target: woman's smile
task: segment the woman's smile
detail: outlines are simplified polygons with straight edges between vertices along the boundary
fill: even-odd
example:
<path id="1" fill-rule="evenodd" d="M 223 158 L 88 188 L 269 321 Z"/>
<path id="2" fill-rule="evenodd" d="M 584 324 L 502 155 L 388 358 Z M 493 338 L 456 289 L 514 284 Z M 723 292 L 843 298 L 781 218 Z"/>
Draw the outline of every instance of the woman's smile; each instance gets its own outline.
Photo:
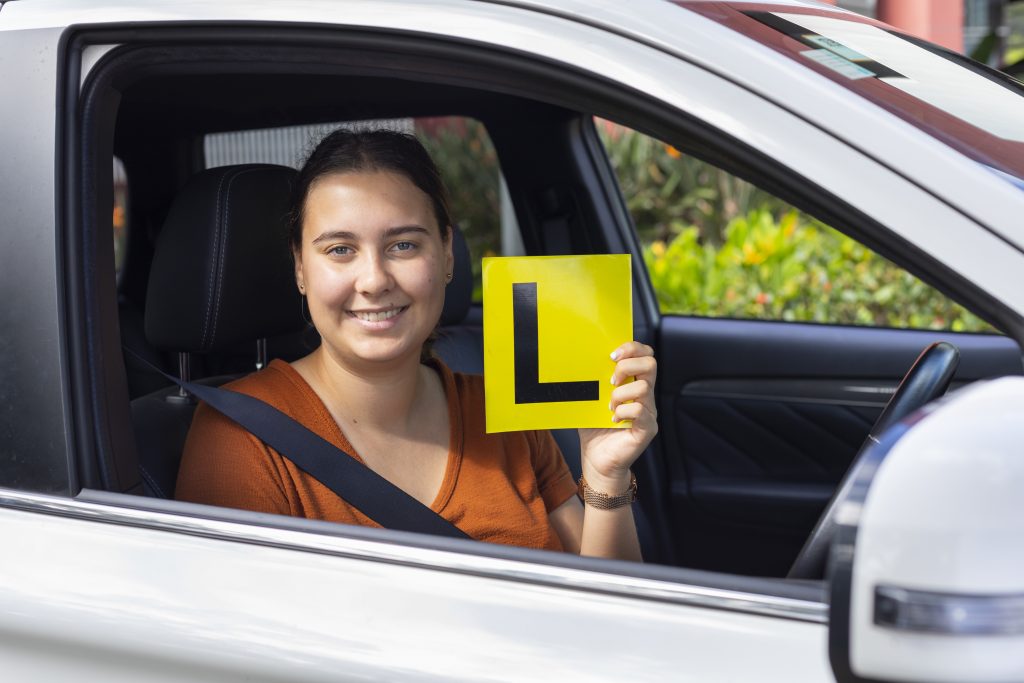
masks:
<path id="1" fill-rule="evenodd" d="M 348 314 L 363 324 L 365 328 L 373 330 L 382 330 L 389 329 L 394 326 L 399 322 L 399 318 L 410 306 L 405 306 L 375 309 L 348 310 Z"/>

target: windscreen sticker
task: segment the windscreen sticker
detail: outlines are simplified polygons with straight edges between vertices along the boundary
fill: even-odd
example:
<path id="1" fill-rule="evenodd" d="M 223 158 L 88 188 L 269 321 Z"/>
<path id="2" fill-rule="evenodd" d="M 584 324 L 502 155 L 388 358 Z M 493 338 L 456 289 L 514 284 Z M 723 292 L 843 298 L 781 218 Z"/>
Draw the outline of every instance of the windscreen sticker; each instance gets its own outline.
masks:
<path id="1" fill-rule="evenodd" d="M 848 60 L 855 62 L 868 62 L 872 61 L 870 58 L 844 45 L 833 39 L 818 35 L 809 33 L 803 35 L 807 40 Z"/>
<path id="2" fill-rule="evenodd" d="M 886 78 L 906 78 L 902 74 L 834 39 L 825 36 L 770 12 L 747 12 L 748 16 L 813 49 L 800 52 L 803 56 L 827 67 L 851 79 L 858 79 L 867 77 Z"/>
<path id="3" fill-rule="evenodd" d="M 629 255 L 588 255 L 584 256 L 495 257 L 483 258 L 484 368 L 486 429 L 487 433 L 539 429 L 590 427 L 629 427 L 627 422 L 613 423 L 609 403 L 613 387 L 609 381 L 616 367 L 609 354 L 632 337 L 631 259 Z"/>
<path id="4" fill-rule="evenodd" d="M 831 69 L 836 72 L 852 80 L 872 77 L 876 76 L 873 72 L 851 61 L 840 56 L 834 52 L 827 49 L 812 50 L 802 51 L 800 54 Z"/>

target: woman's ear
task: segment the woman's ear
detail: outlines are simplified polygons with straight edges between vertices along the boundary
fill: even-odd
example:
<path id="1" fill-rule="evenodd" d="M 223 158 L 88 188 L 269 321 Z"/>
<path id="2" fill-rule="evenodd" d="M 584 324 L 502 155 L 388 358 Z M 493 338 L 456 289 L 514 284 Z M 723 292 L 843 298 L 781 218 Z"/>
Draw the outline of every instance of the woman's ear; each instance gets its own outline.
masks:
<path id="1" fill-rule="evenodd" d="M 297 287 L 301 295 L 305 295 L 305 288 L 304 279 L 301 256 L 298 250 L 294 250 L 292 252 L 295 271 L 295 276 Z"/>

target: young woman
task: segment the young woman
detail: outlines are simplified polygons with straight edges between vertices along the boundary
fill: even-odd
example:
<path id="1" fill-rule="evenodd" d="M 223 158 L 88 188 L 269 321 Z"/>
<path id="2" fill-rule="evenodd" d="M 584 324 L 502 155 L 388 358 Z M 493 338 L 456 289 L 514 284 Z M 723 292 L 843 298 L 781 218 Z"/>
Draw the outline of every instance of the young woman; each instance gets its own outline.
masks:
<path id="1" fill-rule="evenodd" d="M 616 363 L 612 404 L 615 420 L 632 420 L 630 429 L 580 429 L 585 506 L 576 495 L 577 486 L 548 432 L 485 434 L 483 378 L 453 373 L 429 352 L 429 339 L 439 319 L 453 266 L 450 217 L 446 193 L 435 165 L 415 137 L 397 133 L 335 131 L 320 143 L 299 173 L 293 193 L 290 235 L 296 282 L 323 343 L 312 353 L 290 364 L 275 359 L 265 370 L 233 383 L 230 388 L 265 400 L 345 451 L 478 540 L 637 560 L 641 558 L 630 506 L 633 463 L 657 432 L 654 398 L 656 367 L 651 348 L 634 341 L 610 351 Z M 355 524 L 375 525 L 372 521 L 272 449 L 220 414 L 202 404 L 198 409 L 185 447 L 176 496 L 183 500 Z"/>

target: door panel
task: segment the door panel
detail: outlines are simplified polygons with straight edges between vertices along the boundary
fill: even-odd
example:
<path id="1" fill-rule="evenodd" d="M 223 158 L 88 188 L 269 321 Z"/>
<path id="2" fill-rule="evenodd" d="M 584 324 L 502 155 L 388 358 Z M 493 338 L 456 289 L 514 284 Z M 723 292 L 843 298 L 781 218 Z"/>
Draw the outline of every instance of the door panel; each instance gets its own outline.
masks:
<path id="1" fill-rule="evenodd" d="M 1001 375 L 1022 373 L 1021 351 L 1013 341 L 1002 336 L 909 330 L 666 316 L 662 320 L 658 345 L 661 440 L 669 477 L 673 540 L 678 561 L 687 566 L 763 575 L 783 575 L 890 395 L 922 349 L 934 341 L 946 340 L 961 348 L 961 361 L 955 384 Z"/>
<path id="2" fill-rule="evenodd" d="M 551 585 L 528 578 L 539 564 L 465 555 L 453 561 L 451 551 L 410 549 L 397 544 L 188 516 L 203 507 L 175 504 L 176 514 L 53 498 L 38 502 L 48 513 L 7 508 L 13 502 L 30 508 L 32 499 L 0 489 L 0 526 L 6 550 L 0 569 L 0 654 L 5 680 L 134 682 L 311 681 L 529 681 L 550 680 L 831 681 L 823 623 L 737 611 L 722 597 L 724 609 L 588 590 L 587 581 L 673 585 L 679 574 L 658 582 L 557 567 L 576 585 Z M 710 589 L 697 585 L 692 593 L 746 595 L 742 589 Z M 508 578 L 494 576 L 494 566 L 505 567 Z M 781 605 L 805 601 L 779 598 Z M 490 566 L 491 576 L 474 572 Z"/>

